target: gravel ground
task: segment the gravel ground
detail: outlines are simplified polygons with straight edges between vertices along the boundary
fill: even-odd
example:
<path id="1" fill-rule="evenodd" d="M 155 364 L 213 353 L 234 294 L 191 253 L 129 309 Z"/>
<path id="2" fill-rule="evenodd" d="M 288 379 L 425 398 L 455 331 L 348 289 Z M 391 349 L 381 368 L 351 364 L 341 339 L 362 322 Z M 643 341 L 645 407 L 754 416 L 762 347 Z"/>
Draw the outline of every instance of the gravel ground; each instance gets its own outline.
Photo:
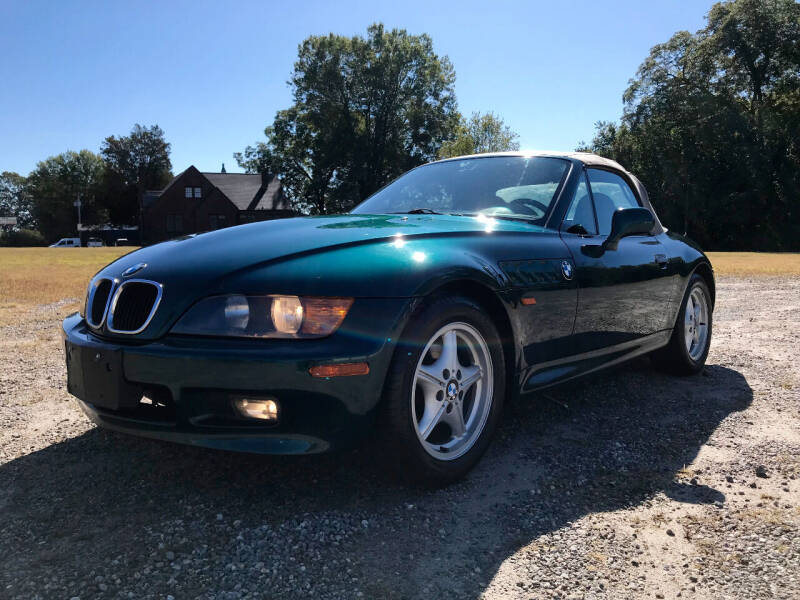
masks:
<path id="1" fill-rule="evenodd" d="M 800 351 L 800 280 L 784 278 L 720 279 L 715 332 L 707 368 L 698 377 L 680 378 L 662 375 L 644 358 L 610 372 L 544 393 L 508 409 L 500 435 L 469 479 L 439 492 L 402 488 L 383 473 L 370 448 L 329 455 L 287 459 L 210 451 L 111 434 L 90 425 L 67 394 L 58 324 L 64 305 L 44 306 L 22 324 L 0 329 L 0 598 L 418 598 L 799 598 L 800 590 L 800 379 L 796 359 Z"/>

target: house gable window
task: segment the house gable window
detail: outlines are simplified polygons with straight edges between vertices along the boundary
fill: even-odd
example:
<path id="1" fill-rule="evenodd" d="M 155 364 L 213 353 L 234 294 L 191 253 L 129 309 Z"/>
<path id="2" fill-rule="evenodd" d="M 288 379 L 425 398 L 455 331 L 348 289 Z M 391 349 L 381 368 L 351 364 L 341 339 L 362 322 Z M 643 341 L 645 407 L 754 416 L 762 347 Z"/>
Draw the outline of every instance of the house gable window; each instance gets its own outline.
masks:
<path id="1" fill-rule="evenodd" d="M 199 187 L 194 187 L 194 198 L 201 198 L 202 196 L 202 189 Z"/>
<path id="2" fill-rule="evenodd" d="M 193 188 L 191 187 L 185 187 L 185 198 L 192 198 L 192 194 Z"/>

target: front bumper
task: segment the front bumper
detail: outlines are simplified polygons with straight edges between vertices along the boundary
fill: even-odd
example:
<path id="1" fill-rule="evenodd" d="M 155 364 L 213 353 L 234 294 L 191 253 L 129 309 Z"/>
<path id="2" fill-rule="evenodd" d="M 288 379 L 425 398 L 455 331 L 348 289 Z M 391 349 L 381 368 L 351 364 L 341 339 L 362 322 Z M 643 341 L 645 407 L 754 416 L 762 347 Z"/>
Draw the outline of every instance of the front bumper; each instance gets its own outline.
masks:
<path id="1" fill-rule="evenodd" d="M 97 425 L 131 434 L 206 447 L 272 454 L 292 454 L 321 452 L 335 447 L 347 445 L 360 438 L 372 421 L 395 344 L 413 302 L 409 299 L 358 299 L 344 323 L 334 335 L 320 340 L 244 340 L 167 336 L 154 342 L 138 343 L 133 339 L 106 339 L 96 336 L 77 313 L 66 318 L 62 328 L 70 378 L 69 391 L 78 398 L 82 409 Z M 270 425 L 240 416 L 232 404 L 236 397 L 272 397 L 278 400 L 280 411 L 278 422 Z M 327 378 L 313 378 L 308 371 L 311 366 L 340 362 L 368 362 L 370 369 L 367 375 Z M 114 403 L 103 392 L 114 387 Z M 141 397 L 153 400 L 149 403 L 140 402 Z"/>

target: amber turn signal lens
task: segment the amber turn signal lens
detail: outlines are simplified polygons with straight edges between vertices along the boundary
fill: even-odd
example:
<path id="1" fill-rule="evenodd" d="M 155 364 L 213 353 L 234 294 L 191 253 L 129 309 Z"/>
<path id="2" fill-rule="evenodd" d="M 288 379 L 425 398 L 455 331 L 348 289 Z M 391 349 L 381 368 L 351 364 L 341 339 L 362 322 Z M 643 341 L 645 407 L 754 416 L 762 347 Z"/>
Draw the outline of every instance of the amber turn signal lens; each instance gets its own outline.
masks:
<path id="1" fill-rule="evenodd" d="M 318 365 L 310 368 L 309 373 L 313 376 L 323 378 L 327 377 L 346 376 L 365 375 L 369 373 L 369 365 L 364 361 L 359 363 L 347 363 L 323 365 Z"/>
<path id="2" fill-rule="evenodd" d="M 339 298 L 303 297 L 305 316 L 302 327 L 302 333 L 316 335 L 327 335 L 336 330 L 344 319 L 353 303 L 353 298 Z"/>

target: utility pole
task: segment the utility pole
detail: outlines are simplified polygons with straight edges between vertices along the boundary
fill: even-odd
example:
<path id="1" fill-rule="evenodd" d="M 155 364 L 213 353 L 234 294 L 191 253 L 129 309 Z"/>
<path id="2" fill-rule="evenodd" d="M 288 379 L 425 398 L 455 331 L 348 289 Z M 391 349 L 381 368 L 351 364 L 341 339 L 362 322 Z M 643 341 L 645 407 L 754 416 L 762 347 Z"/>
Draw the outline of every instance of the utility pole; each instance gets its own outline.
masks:
<path id="1" fill-rule="evenodd" d="M 81 194 L 78 192 L 76 201 L 74 202 L 74 206 L 77 207 L 78 218 L 78 222 L 77 229 L 78 235 L 80 238 L 81 222 L 81 207 L 82 203 L 81 198 Z"/>

